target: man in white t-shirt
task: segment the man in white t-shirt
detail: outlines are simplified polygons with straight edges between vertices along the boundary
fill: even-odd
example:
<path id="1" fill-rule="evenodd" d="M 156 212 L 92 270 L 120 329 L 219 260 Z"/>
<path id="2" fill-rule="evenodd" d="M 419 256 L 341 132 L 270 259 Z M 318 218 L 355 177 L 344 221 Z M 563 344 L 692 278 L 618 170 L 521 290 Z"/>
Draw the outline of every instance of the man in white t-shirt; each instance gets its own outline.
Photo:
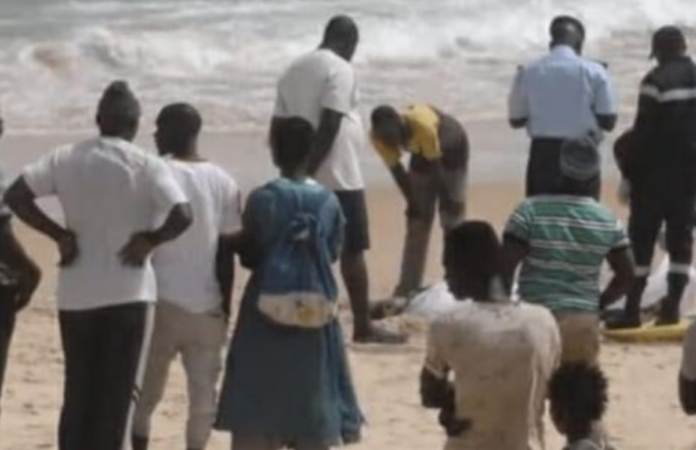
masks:
<path id="1" fill-rule="evenodd" d="M 190 201 L 195 219 L 194 223 L 181 237 L 157 250 L 154 259 L 158 288 L 158 301 L 155 328 L 140 402 L 136 411 L 133 430 L 133 450 L 147 450 L 152 416 L 164 393 L 170 365 L 177 355 L 181 356 L 188 381 L 189 414 L 187 426 L 187 450 L 203 450 L 209 438 L 216 411 L 216 385 L 222 366 L 222 352 L 225 342 L 232 292 L 234 272 L 233 240 L 241 229 L 240 192 L 235 181 L 220 167 L 205 160 L 199 155 L 197 143 L 202 124 L 201 116 L 196 109 L 187 104 L 173 104 L 164 108 L 158 116 L 155 139 L 160 153 L 165 158 L 174 176 Z"/>
<path id="2" fill-rule="evenodd" d="M 96 115 L 101 137 L 55 150 L 25 169 L 22 175 L 8 190 L 5 200 L 19 218 L 56 243 L 61 256 L 57 298 L 62 341 L 65 358 L 65 389 L 59 436 L 59 450 L 91 449 L 120 450 L 129 447 L 130 423 L 145 365 L 154 316 L 152 305 L 157 297 L 156 280 L 150 257 L 156 247 L 179 236 L 189 227 L 193 219 L 187 199 L 164 162 L 147 154 L 131 143 L 137 132 L 141 112 L 139 103 L 125 82 L 114 82 L 105 90 Z M 36 205 L 36 198 L 56 196 L 64 213 L 64 226 L 53 220 Z"/>
<path id="3" fill-rule="evenodd" d="M 358 29 L 354 21 L 346 16 L 336 16 L 327 25 L 322 43 L 318 49 L 296 60 L 287 70 L 279 81 L 274 118 L 301 117 L 310 122 L 317 132 L 315 147 L 309 161 L 309 173 L 319 182 L 336 193 L 346 218 L 345 240 L 341 266 L 344 281 L 350 298 L 354 319 L 354 342 L 400 343 L 405 340 L 403 336 L 390 333 L 371 324 L 369 312 L 369 280 L 364 254 L 370 246 L 368 216 L 365 195 L 365 185 L 360 166 L 359 154 L 366 145 L 366 134 L 357 108 L 358 100 L 358 89 L 355 73 L 351 64 L 359 39 Z"/>
<path id="4" fill-rule="evenodd" d="M 424 407 L 440 409 L 440 422 L 448 436 L 445 450 L 543 450 L 543 419 L 548 382 L 560 360 L 561 346 L 559 331 L 552 315 L 543 307 L 510 301 L 503 287 L 500 243 L 493 228 L 486 222 L 466 222 L 447 233 L 444 260 L 447 283 L 452 293 L 461 303 L 431 325 L 424 368 L 421 377 L 421 396 Z"/>

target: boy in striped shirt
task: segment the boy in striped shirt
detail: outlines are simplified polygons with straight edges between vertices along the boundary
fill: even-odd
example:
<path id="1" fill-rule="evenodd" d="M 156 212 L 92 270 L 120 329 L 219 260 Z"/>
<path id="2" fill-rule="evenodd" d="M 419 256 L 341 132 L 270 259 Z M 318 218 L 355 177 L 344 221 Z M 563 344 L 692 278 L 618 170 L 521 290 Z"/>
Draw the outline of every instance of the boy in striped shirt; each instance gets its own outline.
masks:
<path id="1" fill-rule="evenodd" d="M 519 294 L 524 301 L 545 306 L 554 314 L 558 322 L 563 342 L 563 361 L 596 364 L 599 353 L 599 315 L 600 309 L 625 295 L 630 287 L 634 271 L 627 237 L 620 223 L 611 211 L 596 201 L 592 196 L 600 174 L 600 158 L 593 138 L 567 140 L 561 148 L 560 167 L 561 178 L 555 194 L 527 199 L 518 206 L 505 228 L 505 256 L 506 276 L 510 283 L 520 263 Z M 606 259 L 616 275 L 604 292 L 600 293 L 599 281 L 602 265 Z"/>

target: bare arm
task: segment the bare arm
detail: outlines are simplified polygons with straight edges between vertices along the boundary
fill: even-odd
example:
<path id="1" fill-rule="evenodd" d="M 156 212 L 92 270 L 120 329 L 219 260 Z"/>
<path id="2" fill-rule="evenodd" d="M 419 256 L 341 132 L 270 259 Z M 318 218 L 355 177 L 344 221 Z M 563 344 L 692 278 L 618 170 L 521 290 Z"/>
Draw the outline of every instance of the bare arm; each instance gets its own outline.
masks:
<path id="1" fill-rule="evenodd" d="M 340 129 L 341 123 L 343 119 L 343 114 L 332 109 L 324 108 L 322 114 L 316 137 L 314 148 L 310 156 L 308 164 L 308 173 L 313 176 L 319 169 L 329 154 L 334 144 L 336 138 Z"/>
<path id="2" fill-rule="evenodd" d="M 29 303 L 41 280 L 41 272 L 38 266 L 26 252 L 23 246 L 17 239 L 15 235 L 9 218 L 4 218 L 0 220 L 0 246 L 3 250 L 0 254 L 0 260 L 19 275 L 19 292 L 17 300 L 17 311 L 24 309 Z"/>
<path id="3" fill-rule="evenodd" d="M 691 381 L 687 379 L 682 375 L 680 375 L 679 380 L 679 392 L 680 402 L 683 410 L 687 415 L 691 416 L 696 415 L 696 381 Z"/>
<path id="4" fill-rule="evenodd" d="M 612 132 L 615 128 L 617 123 L 618 117 L 617 115 L 602 115 L 598 114 L 596 117 L 599 127 L 603 130 L 607 132 Z"/>
<path id="5" fill-rule="evenodd" d="M 409 176 L 403 164 L 399 162 L 394 166 L 390 168 L 390 171 L 394 180 L 407 203 L 410 205 L 413 199 L 413 190 Z"/>
<path id="6" fill-rule="evenodd" d="M 52 219 L 40 209 L 36 203 L 36 197 L 24 178 L 20 177 L 15 183 L 11 185 L 5 195 L 5 202 L 20 220 L 26 223 L 27 225 L 53 240 L 58 246 L 61 256 L 60 264 L 63 266 L 69 265 L 76 260 L 79 254 L 76 237 L 73 232 L 61 226 Z"/>
<path id="7" fill-rule="evenodd" d="M 509 119 L 509 123 L 512 128 L 515 129 L 520 129 L 526 127 L 528 123 L 528 119 L 526 118 L 522 118 L 518 119 Z"/>
<path id="8" fill-rule="evenodd" d="M 613 251 L 608 255 L 607 259 L 615 275 L 601 296 L 600 301 L 600 307 L 603 309 L 609 306 L 623 297 L 628 293 L 634 280 L 635 275 L 633 259 L 631 253 L 630 248 L 626 247 L 618 250 Z"/>
<path id="9" fill-rule="evenodd" d="M 234 259 L 235 251 L 239 244 L 238 241 L 239 235 L 223 235 L 219 237 L 216 259 L 216 276 L 219 284 L 223 299 L 223 310 L 228 320 L 231 316 L 232 306 L 232 297 L 235 275 L 235 268 Z"/>
<path id="10" fill-rule="evenodd" d="M 509 289 L 513 287 L 515 273 L 518 267 L 523 261 L 529 250 L 528 244 L 520 239 L 507 233 L 504 237 L 503 253 L 502 260 L 502 269 L 505 286 Z"/>
<path id="11" fill-rule="evenodd" d="M 186 203 L 181 203 L 174 206 L 162 226 L 155 230 L 135 233 L 120 252 L 119 255 L 124 265 L 136 267 L 142 267 L 146 260 L 158 246 L 175 239 L 185 232 L 193 224 L 193 216 L 190 204 Z"/>

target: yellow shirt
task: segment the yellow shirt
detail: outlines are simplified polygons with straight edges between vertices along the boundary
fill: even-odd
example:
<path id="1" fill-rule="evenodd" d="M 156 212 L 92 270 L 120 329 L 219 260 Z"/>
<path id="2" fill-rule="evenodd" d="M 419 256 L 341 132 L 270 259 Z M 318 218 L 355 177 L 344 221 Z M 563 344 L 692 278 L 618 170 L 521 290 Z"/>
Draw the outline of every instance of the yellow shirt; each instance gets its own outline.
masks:
<path id="1" fill-rule="evenodd" d="M 412 136 L 405 149 L 413 155 L 418 155 L 429 161 L 441 160 L 442 152 L 440 145 L 438 132 L 440 123 L 439 116 L 432 107 L 422 104 L 409 107 L 402 117 L 407 122 L 412 132 Z M 400 162 L 401 154 L 401 148 L 387 146 L 376 138 L 373 132 L 371 139 L 375 148 L 382 158 L 387 166 L 393 167 Z"/>

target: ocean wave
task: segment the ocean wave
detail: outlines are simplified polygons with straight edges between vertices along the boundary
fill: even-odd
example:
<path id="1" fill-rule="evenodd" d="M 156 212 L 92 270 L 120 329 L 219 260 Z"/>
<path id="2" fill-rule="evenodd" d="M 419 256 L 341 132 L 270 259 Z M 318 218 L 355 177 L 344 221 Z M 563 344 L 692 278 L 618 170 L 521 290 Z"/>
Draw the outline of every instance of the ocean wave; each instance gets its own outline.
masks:
<path id="1" fill-rule="evenodd" d="M 36 11 L 22 10 L 21 18 L 4 17 L 0 25 L 0 86 L 4 114 L 13 122 L 31 128 L 82 127 L 91 126 L 92 109 L 101 88 L 112 78 L 128 78 L 147 102 L 156 107 L 169 101 L 188 100 L 200 104 L 217 127 L 265 126 L 273 99 L 275 79 L 290 61 L 318 44 L 323 24 L 333 13 L 346 12 L 355 16 L 360 24 L 362 40 L 356 60 L 368 105 L 384 101 L 406 103 L 416 99 L 427 99 L 468 117 L 503 116 L 504 98 L 514 67 L 542 53 L 548 44 L 547 25 L 555 14 L 571 13 L 585 21 L 588 29 L 588 54 L 611 62 L 625 104 L 632 103 L 632 86 L 649 64 L 646 58 L 650 31 L 665 23 L 676 23 L 692 31 L 696 25 L 696 2 L 690 0 L 445 0 L 415 1 L 407 0 L 333 0 L 240 0 L 232 2 L 217 0 L 147 0 L 140 2 L 109 0 L 39 0 Z M 12 23 L 12 33 L 2 33 L 6 23 Z M 57 25 L 46 29 L 50 16 Z"/>

